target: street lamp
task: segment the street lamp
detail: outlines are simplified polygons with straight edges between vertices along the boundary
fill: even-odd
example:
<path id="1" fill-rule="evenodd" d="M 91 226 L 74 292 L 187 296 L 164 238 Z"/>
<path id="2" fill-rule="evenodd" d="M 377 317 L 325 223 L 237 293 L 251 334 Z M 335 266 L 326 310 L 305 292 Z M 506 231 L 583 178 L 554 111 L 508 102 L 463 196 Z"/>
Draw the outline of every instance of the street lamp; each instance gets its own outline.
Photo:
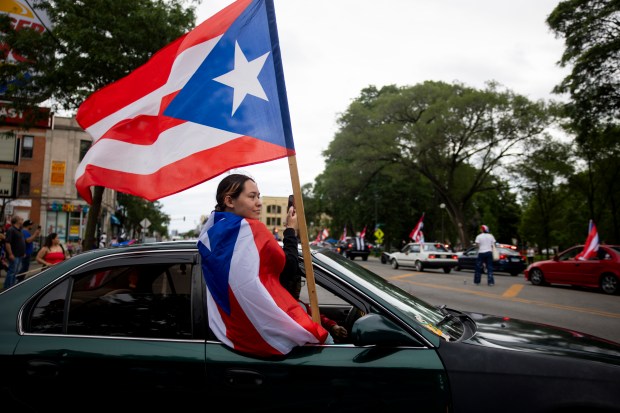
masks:
<path id="1" fill-rule="evenodd" d="M 440 207 L 442 211 L 441 214 L 441 242 L 443 245 L 445 241 L 444 234 L 444 211 L 446 206 L 445 203 L 442 203 L 438 206 Z"/>

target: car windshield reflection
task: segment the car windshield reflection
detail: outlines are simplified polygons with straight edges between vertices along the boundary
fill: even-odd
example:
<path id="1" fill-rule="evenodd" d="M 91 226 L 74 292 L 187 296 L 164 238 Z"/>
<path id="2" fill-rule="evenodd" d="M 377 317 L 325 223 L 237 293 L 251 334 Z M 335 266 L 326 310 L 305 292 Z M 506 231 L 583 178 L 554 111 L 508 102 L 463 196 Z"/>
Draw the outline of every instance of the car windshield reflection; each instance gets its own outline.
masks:
<path id="1" fill-rule="evenodd" d="M 354 284 L 359 284 L 362 288 L 370 290 L 378 297 L 400 312 L 399 316 L 408 319 L 412 325 L 418 324 L 437 335 L 447 340 L 456 340 L 462 336 L 464 330 L 462 322 L 456 318 L 445 324 L 445 314 L 440 309 L 413 295 L 388 281 L 371 271 L 331 251 L 323 251 L 319 254 L 315 254 L 315 257 L 335 271 L 345 280 Z M 439 329 L 436 325 L 443 321 L 443 323 Z"/>

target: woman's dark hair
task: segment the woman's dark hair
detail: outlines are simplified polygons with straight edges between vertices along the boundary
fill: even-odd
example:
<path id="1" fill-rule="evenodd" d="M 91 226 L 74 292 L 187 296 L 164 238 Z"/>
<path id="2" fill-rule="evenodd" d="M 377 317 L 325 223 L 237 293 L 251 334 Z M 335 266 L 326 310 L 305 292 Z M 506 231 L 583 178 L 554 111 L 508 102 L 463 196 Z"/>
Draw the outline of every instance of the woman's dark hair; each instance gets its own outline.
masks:
<path id="1" fill-rule="evenodd" d="M 226 207 L 225 202 L 226 195 L 229 196 L 233 199 L 237 199 L 244 189 L 245 181 L 250 180 L 256 182 L 248 176 L 241 174 L 231 174 L 222 179 L 217 188 L 215 211 L 224 211 Z"/>
<path id="2" fill-rule="evenodd" d="M 51 233 L 45 237 L 44 246 L 48 248 L 50 248 L 52 245 L 52 241 L 59 235 L 56 233 Z"/>

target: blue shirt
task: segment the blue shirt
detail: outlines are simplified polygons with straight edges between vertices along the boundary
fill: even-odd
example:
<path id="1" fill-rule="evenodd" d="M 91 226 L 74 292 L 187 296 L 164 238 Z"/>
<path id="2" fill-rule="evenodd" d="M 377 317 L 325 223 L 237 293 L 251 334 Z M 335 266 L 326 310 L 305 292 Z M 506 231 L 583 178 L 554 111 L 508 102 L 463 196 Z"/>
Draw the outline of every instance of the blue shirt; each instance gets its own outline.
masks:
<path id="1" fill-rule="evenodd" d="M 28 242 L 27 240 L 32 234 L 26 229 L 22 228 L 23 236 L 24 234 L 24 239 L 26 242 L 26 256 L 29 257 L 32 255 L 34 247 L 34 243 L 32 242 Z"/>

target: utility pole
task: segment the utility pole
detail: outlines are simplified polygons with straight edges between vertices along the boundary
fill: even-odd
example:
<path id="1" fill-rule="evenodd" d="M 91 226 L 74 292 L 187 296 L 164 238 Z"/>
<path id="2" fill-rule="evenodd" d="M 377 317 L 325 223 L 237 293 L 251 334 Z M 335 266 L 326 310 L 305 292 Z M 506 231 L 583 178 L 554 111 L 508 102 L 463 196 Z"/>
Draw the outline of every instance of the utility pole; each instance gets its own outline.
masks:
<path id="1" fill-rule="evenodd" d="M 445 244 L 444 231 L 444 211 L 446 206 L 445 203 L 441 203 L 439 206 L 442 212 L 441 213 L 441 243 L 444 244 Z"/>

